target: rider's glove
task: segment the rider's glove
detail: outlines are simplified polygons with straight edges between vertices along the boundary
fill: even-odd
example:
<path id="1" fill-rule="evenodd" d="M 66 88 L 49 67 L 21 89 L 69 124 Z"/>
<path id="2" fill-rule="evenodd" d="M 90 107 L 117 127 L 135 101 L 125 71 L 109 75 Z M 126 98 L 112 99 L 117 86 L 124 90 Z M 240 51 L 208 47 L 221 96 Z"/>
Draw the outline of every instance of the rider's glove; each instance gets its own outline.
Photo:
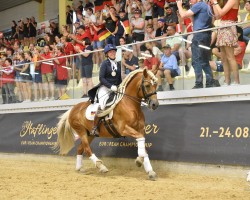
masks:
<path id="1" fill-rule="evenodd" d="M 116 92 L 117 90 L 117 86 L 113 85 L 112 84 L 111 89 L 112 91 Z"/>

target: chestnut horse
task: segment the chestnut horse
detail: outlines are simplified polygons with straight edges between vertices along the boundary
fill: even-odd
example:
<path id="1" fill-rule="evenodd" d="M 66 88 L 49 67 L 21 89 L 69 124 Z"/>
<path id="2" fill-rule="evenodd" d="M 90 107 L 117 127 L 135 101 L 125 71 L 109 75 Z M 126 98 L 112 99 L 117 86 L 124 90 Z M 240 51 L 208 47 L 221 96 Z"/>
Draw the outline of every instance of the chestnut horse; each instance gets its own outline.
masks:
<path id="1" fill-rule="evenodd" d="M 139 69 L 130 73 L 123 81 L 119 87 L 117 93 L 122 95 L 121 99 L 117 104 L 113 110 L 112 122 L 120 136 L 129 136 L 134 138 L 137 140 L 138 148 L 138 156 L 136 159 L 136 165 L 140 167 L 144 164 L 144 168 L 151 180 L 156 180 L 156 174 L 153 170 L 147 153 L 145 147 L 145 140 L 144 133 L 145 119 L 141 107 L 142 102 L 148 105 L 149 109 L 155 110 L 159 105 L 156 92 L 157 79 L 151 71 Z M 77 149 L 76 170 L 80 170 L 82 166 L 82 153 L 84 152 L 101 172 L 107 172 L 108 170 L 101 160 L 97 158 L 90 148 L 90 144 L 93 140 L 95 136 L 89 136 L 89 133 L 92 129 L 93 125 L 93 121 L 88 120 L 85 116 L 86 108 L 90 105 L 90 101 L 77 104 L 73 108 L 62 115 L 58 124 L 58 133 L 57 144 L 55 147 L 59 148 L 60 154 L 66 154 L 73 148 L 75 141 L 74 132 L 78 135 L 81 141 L 81 143 Z M 100 125 L 100 137 L 112 137 L 102 123 Z"/>

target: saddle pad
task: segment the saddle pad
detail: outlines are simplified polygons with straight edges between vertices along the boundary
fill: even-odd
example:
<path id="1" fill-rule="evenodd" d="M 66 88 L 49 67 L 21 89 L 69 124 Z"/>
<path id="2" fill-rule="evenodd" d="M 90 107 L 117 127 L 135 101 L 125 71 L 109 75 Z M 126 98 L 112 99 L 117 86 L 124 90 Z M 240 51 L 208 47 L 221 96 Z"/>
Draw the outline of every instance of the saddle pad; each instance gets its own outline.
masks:
<path id="1" fill-rule="evenodd" d="M 95 116 L 95 114 L 98 108 L 99 104 L 100 103 L 93 103 L 95 104 L 91 104 L 87 107 L 85 115 L 87 119 L 93 121 Z"/>
<path id="2" fill-rule="evenodd" d="M 85 115 L 87 119 L 93 121 L 95 116 L 95 114 L 97 111 L 99 104 L 100 103 L 93 103 L 95 104 L 91 104 L 87 107 Z M 106 120 L 111 119 L 112 119 L 113 115 L 113 111 L 110 112 L 110 114 L 109 112 L 105 118 Z"/>

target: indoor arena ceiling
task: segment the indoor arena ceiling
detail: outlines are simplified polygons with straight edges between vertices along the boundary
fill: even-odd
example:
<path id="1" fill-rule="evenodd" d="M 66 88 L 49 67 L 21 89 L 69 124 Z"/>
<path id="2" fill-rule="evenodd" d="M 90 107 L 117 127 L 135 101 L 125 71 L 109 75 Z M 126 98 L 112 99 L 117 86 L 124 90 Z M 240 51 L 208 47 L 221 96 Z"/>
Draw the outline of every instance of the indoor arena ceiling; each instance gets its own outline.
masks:
<path id="1" fill-rule="evenodd" d="M 32 0 L 0 0 L 0 12 L 7 9 L 23 4 L 28 2 Z M 40 0 L 36 0 L 34 1 L 41 2 L 41 0 Z"/>

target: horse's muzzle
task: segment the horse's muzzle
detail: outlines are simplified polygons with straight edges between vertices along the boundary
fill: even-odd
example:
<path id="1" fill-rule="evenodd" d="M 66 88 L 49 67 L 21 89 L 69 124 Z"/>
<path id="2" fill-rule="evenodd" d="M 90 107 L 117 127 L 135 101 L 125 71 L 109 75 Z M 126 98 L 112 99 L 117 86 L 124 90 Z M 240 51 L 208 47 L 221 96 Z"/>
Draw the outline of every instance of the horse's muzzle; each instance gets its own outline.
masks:
<path id="1" fill-rule="evenodd" d="M 158 108 L 159 104 L 158 100 L 150 100 L 149 104 L 149 108 L 153 110 L 156 110 Z"/>

